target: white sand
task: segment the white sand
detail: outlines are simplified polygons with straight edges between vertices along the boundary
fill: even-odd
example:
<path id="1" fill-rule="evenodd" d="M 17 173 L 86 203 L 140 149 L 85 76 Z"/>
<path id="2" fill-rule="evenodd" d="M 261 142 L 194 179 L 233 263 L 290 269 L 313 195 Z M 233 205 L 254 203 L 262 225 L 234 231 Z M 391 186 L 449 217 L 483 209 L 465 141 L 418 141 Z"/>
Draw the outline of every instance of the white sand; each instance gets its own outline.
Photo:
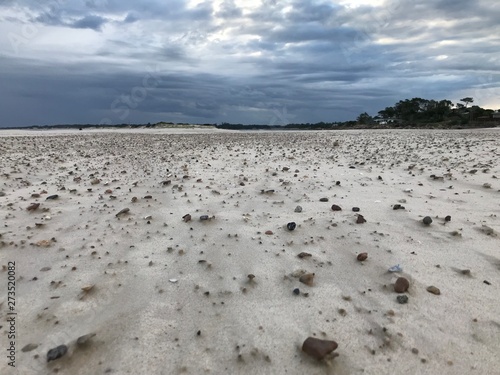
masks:
<path id="1" fill-rule="evenodd" d="M 1 374 L 195 374 L 494 374 L 500 372 L 500 234 L 500 181 L 500 129 L 464 131 L 223 132 L 211 129 L 175 130 L 126 131 L 0 131 L 0 208 L 1 218 L 0 266 L 16 261 L 16 370 L 7 366 L 7 271 L 0 271 Z M 308 335 L 338 341 L 337 358 L 317 362 L 299 349 Z M 409 278 L 408 304 L 398 304 L 392 285 L 399 275 Z M 64 343 L 70 350 L 63 358 L 47 363 L 46 351 Z M 316 273 L 312 288 L 301 283 L 290 274 L 300 269 Z M 88 333 L 97 334 L 81 348 L 74 340 Z M 355 205 L 368 222 L 356 225 Z M 404 268 L 398 275 L 386 270 L 397 263 Z M 441 296 L 425 291 L 430 284 L 440 288 Z M 404 199 L 405 210 L 393 210 L 391 206 Z M 292 233 L 283 226 L 292 220 L 298 225 Z M 363 264 L 355 259 L 361 251 L 369 254 Z M 26 344 L 37 344 L 36 350 L 21 352 Z M 434 219 L 429 227 L 421 222 L 427 214 Z M 118 218 L 114 214 L 127 207 L 131 212 Z M 33 202 L 41 203 L 36 211 L 25 210 Z M 198 219 L 204 214 L 216 217 L 206 222 Z M 312 254 L 310 258 L 298 259 L 300 251 Z M 332 212 L 331 204 L 341 205 L 342 211 Z M 181 217 L 190 213 L 193 220 L 185 223 Z M 87 285 L 95 285 L 87 294 L 80 289 Z M 59 194 L 59 200 L 45 200 L 51 194 Z M 46 239 L 50 247 L 34 245 Z M 297 204 L 303 207 L 302 213 L 293 212 Z M 470 276 L 458 272 L 469 268 Z M 298 286 L 301 295 L 291 293 Z M 256 275 L 251 283 L 246 275 Z M 30 197 L 45 190 L 39 198 Z M 150 224 L 143 218 L 151 214 Z M 95 177 L 102 181 L 92 186 Z M 272 188 L 274 193 L 260 194 Z"/>

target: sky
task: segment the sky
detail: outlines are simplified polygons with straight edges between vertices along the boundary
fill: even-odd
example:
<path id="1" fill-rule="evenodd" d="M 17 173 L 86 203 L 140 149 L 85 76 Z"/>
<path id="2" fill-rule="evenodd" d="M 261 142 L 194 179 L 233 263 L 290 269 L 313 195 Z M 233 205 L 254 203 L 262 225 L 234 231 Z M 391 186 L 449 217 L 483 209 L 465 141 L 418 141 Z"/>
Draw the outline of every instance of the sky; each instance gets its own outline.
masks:
<path id="1" fill-rule="evenodd" d="M 0 0 L 0 127 L 57 124 L 109 124 L 159 122 L 273 124 L 330 122 L 352 120 L 365 111 L 371 115 L 401 100 L 416 97 L 439 100 L 448 99 L 455 103 L 467 95 L 483 108 L 500 109 L 500 0 L 332 0 L 328 1 L 278 0 Z"/>

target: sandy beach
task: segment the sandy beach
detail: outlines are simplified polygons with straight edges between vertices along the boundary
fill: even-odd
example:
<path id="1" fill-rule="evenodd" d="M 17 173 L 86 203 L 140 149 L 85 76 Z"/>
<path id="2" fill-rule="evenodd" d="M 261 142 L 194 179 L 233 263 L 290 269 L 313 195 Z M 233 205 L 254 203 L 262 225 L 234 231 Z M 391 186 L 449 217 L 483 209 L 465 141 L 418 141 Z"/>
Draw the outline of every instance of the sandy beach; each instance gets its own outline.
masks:
<path id="1" fill-rule="evenodd" d="M 133 130 L 0 131 L 0 262 L 1 374 L 44 375 L 127 374 L 500 374 L 500 129 L 446 131 L 404 130 L 289 132 L 235 132 L 210 129 Z M 8 365 L 10 314 L 8 276 L 15 273 L 15 368 Z M 336 341 L 338 348 L 320 361 L 301 349 L 307 337 Z"/>

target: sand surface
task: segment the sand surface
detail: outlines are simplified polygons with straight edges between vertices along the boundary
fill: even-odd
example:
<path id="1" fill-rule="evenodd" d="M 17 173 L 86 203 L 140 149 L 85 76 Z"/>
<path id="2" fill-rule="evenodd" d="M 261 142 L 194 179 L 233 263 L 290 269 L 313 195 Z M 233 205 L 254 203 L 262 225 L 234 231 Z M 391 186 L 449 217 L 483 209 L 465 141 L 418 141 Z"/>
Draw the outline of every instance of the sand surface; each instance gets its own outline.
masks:
<path id="1" fill-rule="evenodd" d="M 0 132 L 0 262 L 1 374 L 350 374 L 500 374 L 500 368 L 500 165 L 500 129 L 464 131 L 224 132 L 208 130 Z M 15 261 L 16 369 L 7 366 L 8 324 L 7 263 Z M 309 336 L 338 342 L 337 353 L 319 361 L 300 350 L 303 342 Z M 67 355 L 47 363 L 47 351 L 62 344 L 68 347 Z M 410 285 L 406 294 L 393 291 L 396 278 L 405 276 Z M 312 286 L 299 282 L 301 273 L 315 273 Z M 81 346 L 75 341 L 85 334 L 96 334 Z M 426 291 L 429 286 L 438 287 L 440 296 Z M 388 268 L 400 264 L 402 272 L 389 272 Z M 405 305 L 396 300 L 402 295 L 409 297 Z M 285 225 L 294 221 L 297 227 L 291 232 Z M 425 216 L 433 218 L 430 226 L 422 223 Z M 356 258 L 365 251 L 368 257 L 362 262 Z M 357 224 L 361 214 L 367 222 Z M 343 210 L 332 211 L 333 203 Z M 311 256 L 298 257 L 303 251 Z M 404 209 L 392 209 L 399 203 Z"/>

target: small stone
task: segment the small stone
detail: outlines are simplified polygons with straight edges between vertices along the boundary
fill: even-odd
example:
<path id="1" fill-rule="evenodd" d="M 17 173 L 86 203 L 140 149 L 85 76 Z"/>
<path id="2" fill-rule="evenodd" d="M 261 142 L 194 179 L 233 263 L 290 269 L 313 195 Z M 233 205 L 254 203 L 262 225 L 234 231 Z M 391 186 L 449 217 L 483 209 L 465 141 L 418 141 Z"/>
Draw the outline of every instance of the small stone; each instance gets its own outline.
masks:
<path id="1" fill-rule="evenodd" d="M 33 344 L 31 343 L 26 345 L 20 350 L 23 352 L 29 352 L 37 348 L 38 346 L 38 344 Z"/>
<path id="2" fill-rule="evenodd" d="M 147 195 L 142 198 L 144 199 L 152 199 L 152 195 Z"/>
<path id="3" fill-rule="evenodd" d="M 312 337 L 308 337 L 304 342 L 302 346 L 302 351 L 316 359 L 321 360 L 325 358 L 325 357 L 336 349 L 337 349 L 338 345 L 335 341 L 329 340 L 323 340 Z"/>
<path id="4" fill-rule="evenodd" d="M 419 352 L 420 351 L 416 348 L 412 348 L 412 350 L 411 350 L 413 354 L 418 354 Z"/>
<path id="5" fill-rule="evenodd" d="M 448 222 L 452 221 L 451 220 L 451 216 L 449 215 L 445 217 L 445 221 Z"/>
<path id="6" fill-rule="evenodd" d="M 94 287 L 95 286 L 94 284 L 90 284 L 90 285 L 85 286 L 81 288 L 82 291 L 87 292 L 91 291 Z"/>
<path id="7" fill-rule="evenodd" d="M 335 211 L 340 211 L 342 210 L 341 207 L 335 204 L 334 203 L 331 207 L 332 210 Z"/>
<path id="8" fill-rule="evenodd" d="M 287 228 L 289 231 L 293 231 L 296 227 L 296 223 L 294 222 L 291 222 L 287 223 Z"/>
<path id="9" fill-rule="evenodd" d="M 30 211 L 38 209 L 40 205 L 40 203 L 34 203 L 30 204 L 27 208 L 28 211 Z"/>
<path id="10" fill-rule="evenodd" d="M 356 222 L 357 224 L 361 224 L 366 223 L 366 220 L 363 215 L 358 215 Z"/>
<path id="11" fill-rule="evenodd" d="M 59 197 L 56 193 L 55 195 L 51 195 L 46 198 L 46 200 L 54 200 L 59 198 Z"/>
<path id="12" fill-rule="evenodd" d="M 427 286 L 427 291 L 431 293 L 436 295 L 440 295 L 441 294 L 439 288 L 438 288 L 434 286 L 429 286 L 428 288 Z"/>
<path id="13" fill-rule="evenodd" d="M 293 288 L 293 294 L 295 295 L 299 295 L 300 293 L 300 292 L 299 288 L 295 288 L 294 290 Z"/>
<path id="14" fill-rule="evenodd" d="M 311 254 L 306 252 L 302 252 L 298 254 L 298 257 L 302 259 L 307 257 L 311 257 L 313 255 Z"/>
<path id="15" fill-rule="evenodd" d="M 267 235 L 273 235 L 273 232 L 270 230 L 268 230 L 264 233 Z"/>
<path id="16" fill-rule="evenodd" d="M 249 281 L 253 281 L 253 280 L 255 277 L 256 276 L 252 274 L 248 274 L 247 276 L 249 280 Z"/>
<path id="17" fill-rule="evenodd" d="M 354 212 L 359 212 L 360 210 L 360 208 L 358 207 L 353 207 L 352 210 Z"/>
<path id="18" fill-rule="evenodd" d="M 404 295 L 398 295 L 396 298 L 398 303 L 402 304 L 406 304 L 408 301 L 408 296 Z"/>
<path id="19" fill-rule="evenodd" d="M 426 225 L 430 225 L 432 222 L 432 218 L 428 216 L 427 216 L 423 218 L 423 223 Z"/>
<path id="20" fill-rule="evenodd" d="M 184 222 L 188 222 L 191 221 L 191 215 L 189 214 L 187 214 L 182 217 L 182 218 Z"/>
<path id="21" fill-rule="evenodd" d="M 295 210 L 293 211 L 297 213 L 303 212 L 301 211 L 303 210 L 301 206 L 296 206 Z"/>
<path id="22" fill-rule="evenodd" d="M 324 197 L 322 199 L 321 197 L 319 201 L 322 202 L 327 202 L 330 200 L 328 198 Z"/>
<path id="23" fill-rule="evenodd" d="M 81 336 L 77 339 L 76 343 L 81 346 L 86 344 L 89 340 L 95 336 L 97 335 L 95 333 L 91 333 L 89 334 L 88 334 Z"/>
<path id="24" fill-rule="evenodd" d="M 313 273 L 308 273 L 310 274 L 305 274 L 300 277 L 299 280 L 301 282 L 309 286 L 313 286 L 313 283 L 315 274 Z"/>
<path id="25" fill-rule="evenodd" d="M 407 291 L 409 287 L 409 282 L 406 278 L 402 277 L 399 277 L 396 281 L 394 285 L 394 288 L 395 292 L 399 293 L 403 293 Z"/>
<path id="26" fill-rule="evenodd" d="M 124 214 L 128 213 L 131 210 L 128 208 L 124 208 L 115 215 L 117 217 Z"/>
<path id="27" fill-rule="evenodd" d="M 68 350 L 68 347 L 65 345 L 60 345 L 55 348 L 49 350 L 47 354 L 47 362 L 49 362 L 60 358 L 66 354 Z"/>
<path id="28" fill-rule="evenodd" d="M 464 270 L 460 270 L 460 273 L 464 275 L 469 276 L 471 274 L 471 270 L 469 269 L 462 269 Z"/>
<path id="29" fill-rule="evenodd" d="M 358 254 L 357 259 L 357 260 L 363 262 L 361 261 L 365 261 L 368 257 L 368 254 L 365 252 Z"/>
<path id="30" fill-rule="evenodd" d="M 491 285 L 491 283 L 489 281 L 485 280 L 482 282 L 487 285 Z"/>
<path id="31" fill-rule="evenodd" d="M 204 221 L 209 220 L 209 216 L 207 215 L 201 215 L 200 217 L 200 221 Z"/>

